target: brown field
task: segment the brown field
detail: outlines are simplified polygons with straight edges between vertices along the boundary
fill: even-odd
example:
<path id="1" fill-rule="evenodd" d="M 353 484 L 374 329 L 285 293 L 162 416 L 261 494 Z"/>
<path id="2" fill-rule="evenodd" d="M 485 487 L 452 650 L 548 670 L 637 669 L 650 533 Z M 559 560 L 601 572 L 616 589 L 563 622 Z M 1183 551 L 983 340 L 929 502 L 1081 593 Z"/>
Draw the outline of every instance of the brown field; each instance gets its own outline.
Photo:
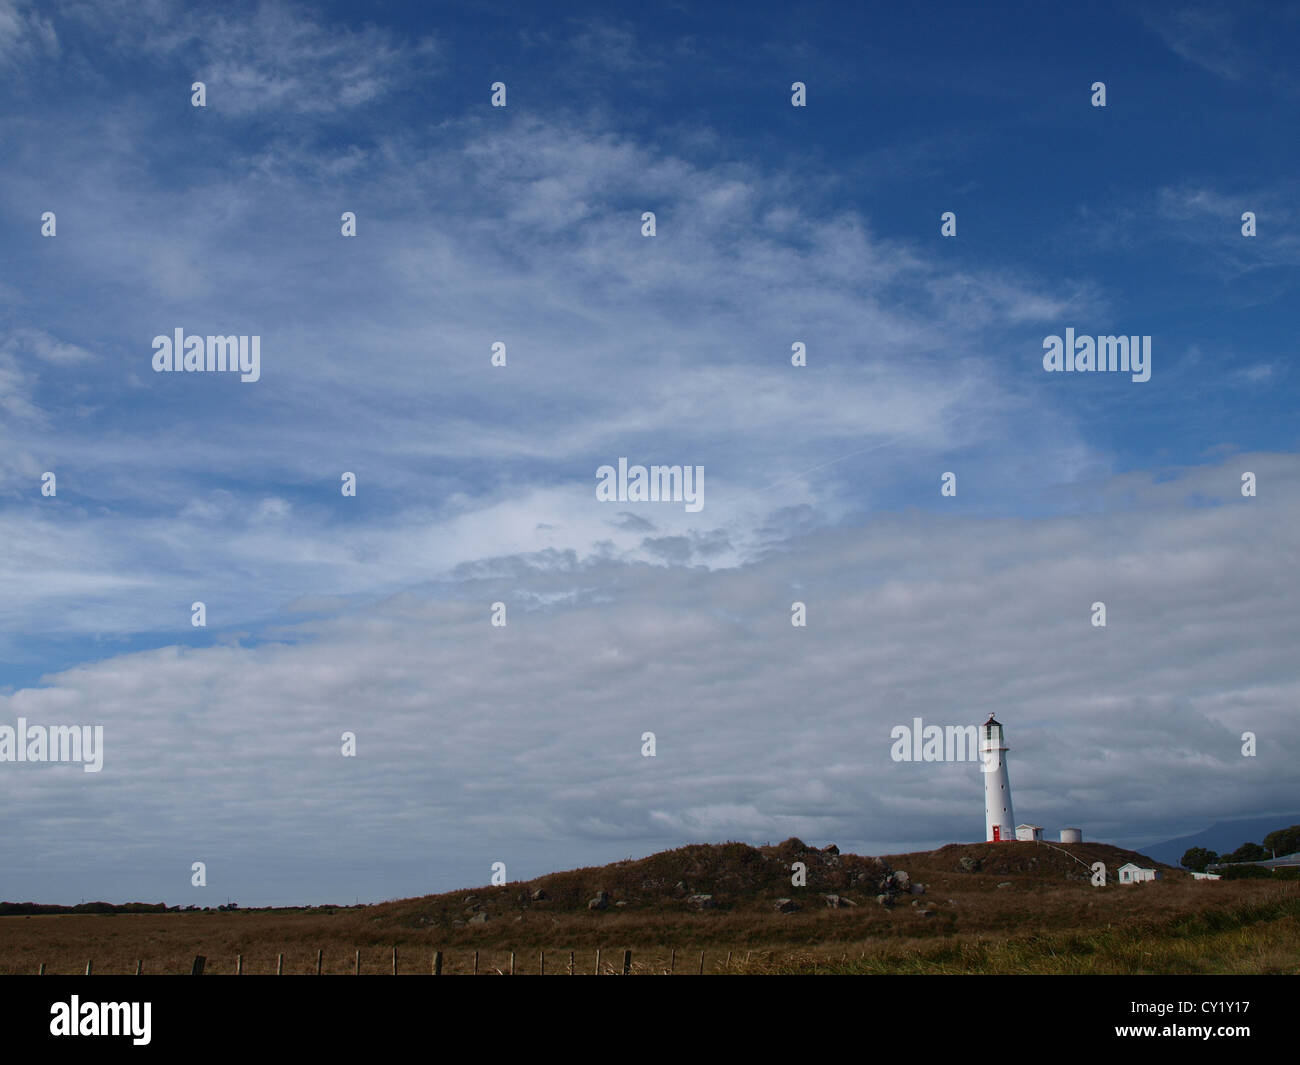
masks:
<path id="1" fill-rule="evenodd" d="M 599 947 L 603 972 L 621 971 L 624 949 L 632 950 L 633 973 L 666 973 L 675 949 L 675 974 L 697 974 L 702 950 L 707 973 L 1300 973 L 1300 883 L 1260 881 L 1199 882 L 1168 868 L 1158 883 L 1093 888 L 1071 856 L 1031 844 L 969 845 L 882 860 L 815 851 L 789 840 L 777 848 L 752 848 L 739 844 L 685 848 L 633 862 L 556 874 L 530 881 L 363 907 L 0 917 L 0 973 L 83 973 L 89 959 L 96 973 L 132 973 L 141 959 L 146 974 L 188 973 L 195 954 L 206 956 L 208 974 L 231 974 L 241 954 L 244 974 L 274 974 L 280 952 L 286 974 L 314 974 L 319 948 L 325 974 L 352 974 L 359 949 L 363 974 L 391 974 L 394 945 L 400 974 L 428 974 L 434 950 L 442 950 L 444 974 L 470 973 L 477 950 L 480 974 L 508 973 L 513 950 L 517 974 L 537 974 L 544 951 L 547 974 L 567 974 L 571 950 L 579 974 L 593 973 Z M 906 869 L 927 888 L 924 896 L 901 896 L 891 909 L 875 903 L 875 876 L 890 867 Z M 1066 847 L 1082 861 L 1109 860 L 1112 871 L 1126 854 L 1096 843 Z M 807 862 L 809 887 L 789 887 L 790 857 Z M 615 902 L 604 912 L 587 910 L 586 900 L 603 888 Z M 718 908 L 699 911 L 686 893 L 712 893 Z M 804 907 L 795 914 L 776 913 L 774 898 L 792 897 Z M 956 862 L 965 855 L 981 861 L 980 872 L 962 872 Z M 832 892 L 855 904 L 829 909 L 823 895 Z M 490 915 L 485 925 L 466 923 L 475 911 Z M 538 887 L 548 898 L 531 900 Z"/>

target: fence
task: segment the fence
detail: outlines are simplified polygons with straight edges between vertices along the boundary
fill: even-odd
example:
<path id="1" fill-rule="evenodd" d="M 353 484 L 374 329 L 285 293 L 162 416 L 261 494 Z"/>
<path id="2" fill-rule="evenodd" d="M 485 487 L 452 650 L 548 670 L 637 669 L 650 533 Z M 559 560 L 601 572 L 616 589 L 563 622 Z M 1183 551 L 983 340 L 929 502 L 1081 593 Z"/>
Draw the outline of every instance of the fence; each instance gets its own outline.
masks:
<path id="1" fill-rule="evenodd" d="M 612 960 L 605 958 L 601 948 L 594 950 L 594 959 L 584 952 L 582 957 L 575 951 L 549 953 L 550 968 L 546 951 L 530 952 L 526 955 L 512 951 L 457 953 L 454 957 L 436 949 L 427 963 L 418 958 L 403 970 L 399 962 L 399 949 L 395 946 L 385 956 L 381 969 L 391 974 L 468 975 L 701 975 L 744 971 L 732 965 L 733 951 L 707 960 L 711 968 L 706 967 L 706 951 L 683 953 L 683 966 L 678 967 L 678 950 L 671 948 L 665 965 L 662 957 L 634 963 L 632 950 L 625 949 Z M 206 955 L 196 955 L 190 967 L 190 976 L 214 972 Z M 350 960 L 352 965 L 332 972 L 341 973 L 350 970 L 352 975 L 362 975 L 362 951 L 357 949 Z M 327 975 L 324 949 L 315 951 L 314 975 Z M 244 954 L 238 953 L 229 971 L 236 975 L 245 975 Z M 275 975 L 285 975 L 285 953 L 276 956 Z M 87 960 L 85 976 L 103 973 L 103 968 L 95 969 L 93 960 Z M 137 959 L 133 975 L 145 975 L 144 959 Z M 47 965 L 41 962 L 37 975 L 47 975 Z M 748 966 L 751 952 L 746 951 L 744 966 Z"/>

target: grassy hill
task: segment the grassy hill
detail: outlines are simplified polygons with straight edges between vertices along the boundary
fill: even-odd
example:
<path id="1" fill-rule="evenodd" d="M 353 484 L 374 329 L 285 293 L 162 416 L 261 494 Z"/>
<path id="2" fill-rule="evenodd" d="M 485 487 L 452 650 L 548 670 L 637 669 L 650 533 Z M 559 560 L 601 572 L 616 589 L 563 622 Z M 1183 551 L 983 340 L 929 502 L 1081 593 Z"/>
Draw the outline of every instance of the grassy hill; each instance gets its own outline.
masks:
<path id="1" fill-rule="evenodd" d="M 702 951 L 706 972 L 796 973 L 809 972 L 1295 972 L 1300 970 L 1300 883 L 1269 881 L 1199 881 L 1166 866 L 1161 882 L 1119 886 L 1114 874 L 1125 861 L 1154 865 L 1140 854 L 1099 843 L 1064 845 L 1015 842 L 954 844 L 930 852 L 872 857 L 813 848 L 793 838 L 775 846 L 694 845 L 610 865 L 572 870 L 499 886 L 479 887 L 363 907 L 0 917 L 0 972 L 80 972 L 93 957 L 98 972 L 132 972 L 139 957 L 148 972 L 186 972 L 194 953 L 209 957 L 209 973 L 231 972 L 239 954 L 246 973 L 274 972 L 282 952 L 287 973 L 313 972 L 318 949 L 327 973 L 367 973 L 391 973 L 395 947 L 401 973 L 427 972 L 434 949 L 443 952 L 445 973 L 510 971 L 537 972 L 545 951 L 548 972 L 563 971 L 572 951 L 577 972 L 591 972 L 599 949 L 606 965 L 630 948 L 636 972 L 698 972 Z M 1108 867 L 1109 884 L 1101 889 L 1091 886 L 1089 867 L 1098 860 Z M 793 863 L 806 866 L 806 885 L 791 884 Z"/>

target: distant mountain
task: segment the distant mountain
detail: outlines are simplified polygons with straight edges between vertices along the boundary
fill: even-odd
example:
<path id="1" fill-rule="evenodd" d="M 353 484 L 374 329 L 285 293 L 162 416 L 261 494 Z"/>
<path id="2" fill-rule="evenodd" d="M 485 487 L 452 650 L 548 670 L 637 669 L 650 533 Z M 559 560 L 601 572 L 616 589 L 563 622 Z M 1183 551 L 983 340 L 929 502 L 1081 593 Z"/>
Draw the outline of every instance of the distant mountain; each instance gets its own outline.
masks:
<path id="1" fill-rule="evenodd" d="M 1176 866 L 1186 850 L 1192 847 L 1203 847 L 1221 854 L 1233 851 L 1246 842 L 1262 843 L 1263 837 L 1271 832 L 1300 823 L 1300 814 L 1293 814 L 1219 822 L 1198 833 L 1143 847 L 1142 852 L 1160 861 Z"/>

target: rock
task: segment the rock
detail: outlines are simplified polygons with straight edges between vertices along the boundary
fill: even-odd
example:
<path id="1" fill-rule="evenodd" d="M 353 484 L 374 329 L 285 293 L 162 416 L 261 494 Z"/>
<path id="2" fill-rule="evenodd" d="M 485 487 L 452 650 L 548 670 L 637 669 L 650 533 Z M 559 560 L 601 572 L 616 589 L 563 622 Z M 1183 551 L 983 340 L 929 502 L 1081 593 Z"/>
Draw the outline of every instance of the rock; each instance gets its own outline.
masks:
<path id="1" fill-rule="evenodd" d="M 997 889 L 1003 889 L 1010 888 L 1013 886 L 1012 882 L 1002 882 L 997 885 Z"/>
<path id="2" fill-rule="evenodd" d="M 838 855 L 840 852 L 837 846 L 832 843 L 823 848 L 824 852 L 834 855 Z"/>
<path id="3" fill-rule="evenodd" d="M 478 900 L 477 896 L 472 895 L 464 897 L 463 902 L 467 904 L 470 903 L 477 902 Z"/>
<path id="4" fill-rule="evenodd" d="M 689 887 L 685 881 L 679 881 L 675 886 L 674 890 L 682 894 L 689 894 L 690 890 Z"/>
<path id="5" fill-rule="evenodd" d="M 840 908 L 841 904 L 841 899 L 839 895 L 835 894 L 828 894 L 823 896 L 824 899 L 828 908 Z"/>
<path id="6" fill-rule="evenodd" d="M 531 897 L 532 901 L 544 901 L 549 899 L 549 897 L 545 891 L 539 888 L 532 892 Z"/>
<path id="7" fill-rule="evenodd" d="M 977 872 L 981 867 L 981 861 L 977 858 L 965 856 L 959 860 L 960 871 L 970 873 Z"/>
<path id="8" fill-rule="evenodd" d="M 935 911 L 927 909 L 922 909 L 917 911 L 918 915 L 923 918 L 930 918 L 935 916 Z"/>
<path id="9" fill-rule="evenodd" d="M 891 907 L 894 901 L 890 895 L 882 893 L 876 896 L 876 902 L 882 906 Z"/>
<path id="10" fill-rule="evenodd" d="M 588 901 L 587 906 L 588 910 L 593 910 L 602 911 L 608 908 L 609 902 L 607 897 L 602 897 L 603 893 Z"/>
<path id="11" fill-rule="evenodd" d="M 775 907 L 778 912 L 783 913 L 791 913 L 796 912 L 801 908 L 798 903 L 788 898 L 776 899 Z"/>
<path id="12" fill-rule="evenodd" d="M 485 912 L 480 912 L 471 917 L 468 923 L 481 925 L 487 923 L 489 919 L 489 915 Z"/>
<path id="13" fill-rule="evenodd" d="M 698 909 L 703 910 L 716 908 L 716 903 L 711 894 L 697 894 L 689 897 L 687 901 Z"/>
<path id="14" fill-rule="evenodd" d="M 472 915 L 479 912 L 483 907 L 477 903 L 466 908 L 464 912 L 468 915 Z"/>
<path id="15" fill-rule="evenodd" d="M 620 900 L 615 903 L 615 907 L 624 907 L 629 904 L 625 901 Z"/>
<path id="16" fill-rule="evenodd" d="M 925 885 L 918 883 L 914 883 L 910 885 L 910 893 L 914 895 L 924 895 L 926 891 Z"/>
<path id="17" fill-rule="evenodd" d="M 897 888 L 901 891 L 907 891 L 910 884 L 910 879 L 909 874 L 899 869 L 892 874 L 892 878 Z"/>
<path id="18" fill-rule="evenodd" d="M 451 927 L 462 927 L 466 926 L 466 922 L 463 920 L 458 918 L 451 921 Z"/>

